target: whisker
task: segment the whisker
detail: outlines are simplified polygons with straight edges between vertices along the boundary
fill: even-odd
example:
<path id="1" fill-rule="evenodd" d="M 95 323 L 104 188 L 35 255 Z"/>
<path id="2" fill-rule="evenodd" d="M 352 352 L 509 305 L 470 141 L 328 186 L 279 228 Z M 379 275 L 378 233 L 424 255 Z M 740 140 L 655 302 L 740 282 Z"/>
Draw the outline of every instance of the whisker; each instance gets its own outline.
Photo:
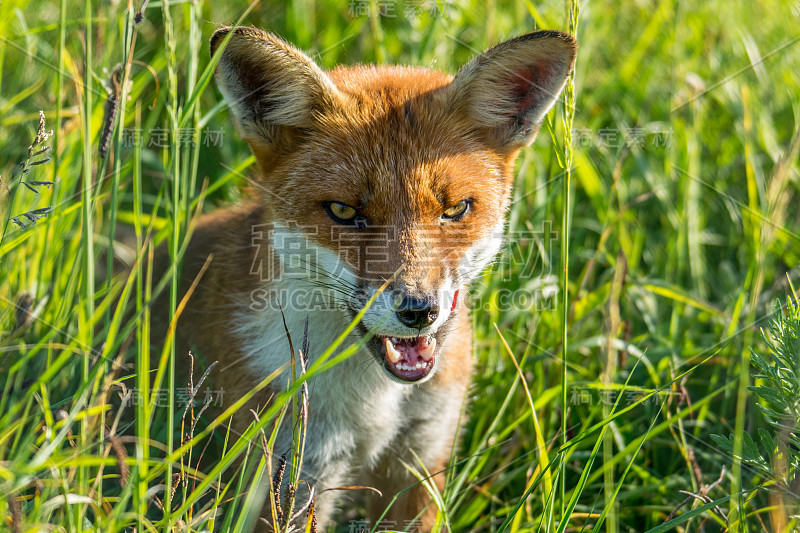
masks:
<path id="1" fill-rule="evenodd" d="M 358 286 L 353 283 L 340 276 L 335 275 L 317 263 L 310 262 L 301 258 L 300 260 L 300 264 L 304 265 L 307 271 L 323 275 L 328 278 L 334 280 L 343 285 L 357 290 Z"/>

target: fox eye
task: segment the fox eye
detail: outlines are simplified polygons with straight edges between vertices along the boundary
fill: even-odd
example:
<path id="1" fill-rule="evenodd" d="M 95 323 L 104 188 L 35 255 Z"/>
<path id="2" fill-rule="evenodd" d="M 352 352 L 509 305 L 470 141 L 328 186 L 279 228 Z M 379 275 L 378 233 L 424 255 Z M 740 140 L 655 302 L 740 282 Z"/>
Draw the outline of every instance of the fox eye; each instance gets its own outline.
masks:
<path id="1" fill-rule="evenodd" d="M 347 225 L 356 225 L 360 226 L 365 224 L 366 220 L 364 216 L 359 213 L 355 208 L 339 202 L 325 202 L 324 207 L 328 215 L 335 221 L 340 224 Z"/>
<path id="2" fill-rule="evenodd" d="M 442 216 L 443 219 L 452 220 L 457 220 L 464 216 L 469 209 L 470 205 L 470 200 L 462 200 L 453 206 L 445 210 Z"/>

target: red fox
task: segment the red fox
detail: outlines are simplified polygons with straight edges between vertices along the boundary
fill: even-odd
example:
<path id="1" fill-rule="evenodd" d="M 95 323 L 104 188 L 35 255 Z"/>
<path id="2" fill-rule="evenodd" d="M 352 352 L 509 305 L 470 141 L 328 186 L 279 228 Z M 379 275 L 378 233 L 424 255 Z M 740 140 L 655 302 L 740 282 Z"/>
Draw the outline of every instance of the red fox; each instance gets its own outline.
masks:
<path id="1" fill-rule="evenodd" d="M 370 497 L 370 520 L 377 521 L 395 494 L 417 482 L 402 464 L 423 464 L 433 475 L 447 467 L 472 366 L 472 334 L 465 297 L 468 285 L 499 252 L 513 178 L 513 163 L 520 149 L 531 143 L 566 82 L 576 57 L 576 39 L 560 31 L 537 31 L 502 43 L 475 57 L 454 76 L 422 68 L 359 66 L 323 71 L 312 59 L 276 36 L 251 27 L 219 29 L 210 40 L 212 56 L 224 42 L 215 76 L 241 135 L 256 157 L 260 176 L 253 202 L 204 217 L 197 225 L 185 257 L 182 278 L 188 285 L 212 253 L 213 258 L 191 297 L 178 328 L 179 344 L 219 363 L 217 383 L 233 401 L 288 361 L 284 321 L 293 338 L 300 339 L 307 319 L 311 361 L 333 343 L 384 284 L 385 289 L 367 309 L 347 343 L 367 339 L 361 351 L 311 381 L 303 477 L 317 492 L 315 507 L 319 530 L 331 524 L 339 492 L 321 490 L 356 483 L 378 488 L 383 496 Z M 437 510 L 426 489 L 419 485 L 398 498 L 383 518 L 400 524 L 421 519 L 424 532 L 432 529 Z M 275 452 L 291 446 L 291 428 L 280 433 Z M 234 424 L 242 431 L 254 418 L 244 408 Z M 277 389 L 265 391 L 255 403 L 263 406 Z M 441 490 L 443 474 L 433 478 Z"/>

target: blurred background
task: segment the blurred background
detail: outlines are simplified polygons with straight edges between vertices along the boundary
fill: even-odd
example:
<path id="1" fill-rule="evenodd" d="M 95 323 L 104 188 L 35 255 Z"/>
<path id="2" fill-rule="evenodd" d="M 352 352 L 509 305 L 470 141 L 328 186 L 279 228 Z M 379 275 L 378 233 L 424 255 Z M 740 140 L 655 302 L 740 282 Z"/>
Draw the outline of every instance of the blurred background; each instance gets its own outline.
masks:
<path id="1" fill-rule="evenodd" d="M 683 516 L 673 527 L 686 531 L 789 531 L 797 511 L 797 430 L 800 348 L 787 346 L 784 364 L 771 359 L 785 330 L 761 335 L 782 313 L 800 280 L 800 3 L 789 1 L 594 0 L 579 3 L 574 123 L 566 130 L 564 106 L 559 102 L 534 145 L 519 156 L 506 253 L 475 285 L 471 295 L 478 365 L 445 503 L 451 531 L 548 530 L 644 531 Z M 0 4 L 0 209 L 4 226 L 0 251 L 0 508 L 9 524 L 58 523 L 81 529 L 68 508 L 44 503 L 74 485 L 87 489 L 71 505 L 85 508 L 89 527 L 121 531 L 156 513 L 116 484 L 117 470 L 101 468 L 87 457 L 113 453 L 102 437 L 114 420 L 103 383 L 135 385 L 133 366 L 114 367 L 142 358 L 140 343 L 124 346 L 113 324 L 122 314 L 113 305 L 128 279 L 106 260 L 111 243 L 119 261 L 133 264 L 137 248 L 120 237 L 134 225 L 139 246 L 148 227 L 155 242 L 180 240 L 193 216 L 240 200 L 256 170 L 246 144 L 239 139 L 209 72 L 208 38 L 217 27 L 238 22 L 270 30 L 304 50 L 323 67 L 362 63 L 419 65 L 454 73 L 475 54 L 505 39 L 538 29 L 567 29 L 569 4 L 561 1 L 378 0 L 257 2 L 148 1 L 137 25 L 140 0 L 3 0 Z M 568 246 L 567 391 L 562 391 L 562 242 Z M 758 396 L 746 387 L 769 384 L 751 358 L 760 356 L 776 371 L 774 397 Z M 570 154 L 570 233 L 562 225 L 566 154 Z M 132 457 L 145 453 L 131 446 L 142 428 L 118 426 Z M 570 520 L 563 520 L 556 474 L 564 477 Z M 542 446 L 556 462 L 551 477 L 540 475 Z M 177 515 L 187 520 L 201 497 L 185 496 Z M 41 109 L 52 136 L 35 144 Z M 140 273 L 130 287 L 130 302 L 143 298 Z M 70 427 L 78 437 L 51 441 L 51 433 Z M 168 439 L 168 424 L 152 428 L 152 439 Z M 569 446 L 558 455 L 565 415 Z M 158 483 L 155 473 L 138 484 L 143 492 Z M 531 396 L 526 395 L 510 353 L 516 359 Z M 226 446 L 218 435 L 211 445 Z"/>

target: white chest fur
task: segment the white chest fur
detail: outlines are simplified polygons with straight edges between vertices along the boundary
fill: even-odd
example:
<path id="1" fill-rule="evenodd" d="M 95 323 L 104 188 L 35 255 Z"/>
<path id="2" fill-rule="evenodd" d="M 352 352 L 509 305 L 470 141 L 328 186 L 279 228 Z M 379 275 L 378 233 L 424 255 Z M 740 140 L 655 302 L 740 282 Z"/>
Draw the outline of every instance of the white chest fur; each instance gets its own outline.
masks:
<path id="1" fill-rule="evenodd" d="M 356 465 L 369 466 L 391 442 L 404 423 L 401 406 L 404 399 L 415 390 L 414 386 L 395 383 L 386 377 L 376 361 L 364 349 L 309 381 L 309 415 L 306 446 L 307 458 L 313 464 L 326 465 L 344 461 L 352 467 Z M 280 310 L 268 305 L 266 309 L 240 311 L 237 318 L 237 333 L 242 342 L 249 369 L 258 377 L 264 378 L 288 362 L 290 350 Z M 332 344 L 349 323 L 348 317 L 340 310 L 328 309 L 309 311 L 294 308 L 290 305 L 282 310 L 296 350 L 301 343 L 306 315 L 309 323 L 309 355 L 311 364 Z M 275 451 L 278 455 L 290 447 L 291 432 L 282 432 L 276 445 Z M 284 387 L 288 383 L 289 373 L 287 369 L 277 380 L 277 386 Z M 341 344 L 338 351 L 342 351 L 354 341 L 350 338 Z"/>

